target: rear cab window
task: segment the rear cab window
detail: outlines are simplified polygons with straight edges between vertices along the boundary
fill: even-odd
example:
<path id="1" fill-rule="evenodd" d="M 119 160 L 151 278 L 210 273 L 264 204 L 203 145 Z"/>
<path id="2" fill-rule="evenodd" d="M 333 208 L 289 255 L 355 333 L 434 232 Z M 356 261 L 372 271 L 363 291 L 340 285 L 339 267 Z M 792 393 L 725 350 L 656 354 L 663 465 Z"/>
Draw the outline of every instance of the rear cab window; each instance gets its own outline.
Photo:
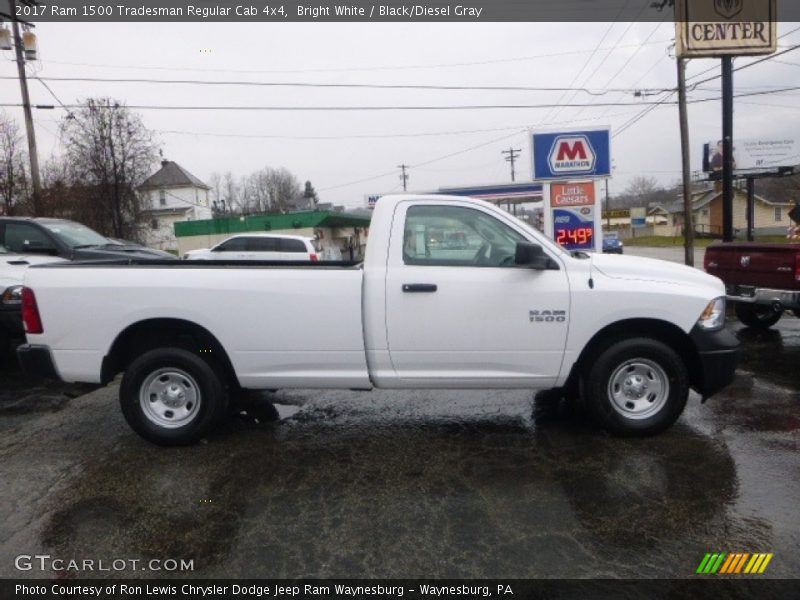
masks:
<path id="1" fill-rule="evenodd" d="M 290 253 L 308 253 L 309 251 L 305 244 L 302 240 L 294 239 L 290 239 L 284 238 L 280 240 L 280 251 Z"/>

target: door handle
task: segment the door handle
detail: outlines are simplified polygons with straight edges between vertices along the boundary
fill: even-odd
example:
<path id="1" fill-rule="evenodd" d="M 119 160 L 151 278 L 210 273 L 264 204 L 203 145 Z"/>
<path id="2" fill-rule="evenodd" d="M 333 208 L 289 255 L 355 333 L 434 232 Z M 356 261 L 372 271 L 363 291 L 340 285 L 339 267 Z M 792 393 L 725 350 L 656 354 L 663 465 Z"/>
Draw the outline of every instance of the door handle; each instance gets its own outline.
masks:
<path id="1" fill-rule="evenodd" d="M 402 291 L 408 293 L 431 293 L 436 292 L 438 288 L 436 284 L 402 284 Z"/>

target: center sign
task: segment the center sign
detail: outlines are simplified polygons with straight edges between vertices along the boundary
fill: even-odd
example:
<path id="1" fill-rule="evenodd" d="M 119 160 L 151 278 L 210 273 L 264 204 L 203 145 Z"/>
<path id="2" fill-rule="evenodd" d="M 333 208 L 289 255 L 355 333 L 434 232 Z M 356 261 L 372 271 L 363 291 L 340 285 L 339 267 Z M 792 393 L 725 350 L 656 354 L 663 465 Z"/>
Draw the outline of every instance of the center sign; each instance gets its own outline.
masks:
<path id="1" fill-rule="evenodd" d="M 762 55 L 774 53 L 777 48 L 777 17 L 775 0 L 676 0 L 675 7 L 676 29 L 676 53 L 678 57 L 687 58 L 718 57 L 726 55 Z"/>

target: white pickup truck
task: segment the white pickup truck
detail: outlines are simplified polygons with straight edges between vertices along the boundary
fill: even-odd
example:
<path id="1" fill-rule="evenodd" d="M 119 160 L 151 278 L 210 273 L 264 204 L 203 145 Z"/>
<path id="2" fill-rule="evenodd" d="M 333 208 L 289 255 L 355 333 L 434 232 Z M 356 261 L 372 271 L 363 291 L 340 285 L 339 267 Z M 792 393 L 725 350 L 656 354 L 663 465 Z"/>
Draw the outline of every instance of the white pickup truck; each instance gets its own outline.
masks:
<path id="1" fill-rule="evenodd" d="M 665 430 L 682 414 L 691 387 L 707 398 L 732 381 L 738 357 L 738 342 L 725 328 L 725 290 L 720 280 L 697 270 L 667 262 L 622 256 L 570 254 L 531 227 L 493 205 L 468 198 L 405 195 L 382 197 L 374 210 L 365 260 L 362 264 L 163 261 L 126 261 L 45 266 L 28 269 L 22 307 L 28 342 L 17 353 L 26 371 L 71 382 L 108 383 L 121 371 L 120 404 L 131 428 L 147 439 L 163 445 L 192 444 L 214 428 L 243 389 L 309 388 L 505 388 L 558 389 L 579 399 L 601 426 L 618 435 L 650 435 Z"/>

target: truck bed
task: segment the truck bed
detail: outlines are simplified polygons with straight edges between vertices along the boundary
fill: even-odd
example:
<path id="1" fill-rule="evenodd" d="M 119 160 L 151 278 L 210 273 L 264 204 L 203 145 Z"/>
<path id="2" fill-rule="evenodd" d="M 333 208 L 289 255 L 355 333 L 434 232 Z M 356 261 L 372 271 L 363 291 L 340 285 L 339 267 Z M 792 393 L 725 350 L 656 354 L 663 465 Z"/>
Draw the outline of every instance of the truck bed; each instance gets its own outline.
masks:
<path id="1" fill-rule="evenodd" d="M 800 243 L 771 243 L 767 244 L 751 243 L 721 243 L 708 246 L 705 255 L 705 268 L 708 273 L 722 279 L 732 294 L 731 287 L 742 286 L 749 286 L 782 290 L 800 290 L 800 283 L 797 279 L 796 274 L 800 253 Z"/>
<path id="2" fill-rule="evenodd" d="M 341 263 L 226 261 L 115 260 L 64 264 L 64 268 L 28 269 L 25 284 L 35 290 L 39 308 L 43 313 L 44 338 L 51 344 L 63 380 L 97 382 L 102 362 L 118 335 L 134 324 L 154 319 L 193 322 L 214 336 L 226 350 L 243 387 L 289 387 L 301 380 L 309 387 L 369 387 L 362 326 L 361 303 L 363 271 L 357 263 Z"/>

